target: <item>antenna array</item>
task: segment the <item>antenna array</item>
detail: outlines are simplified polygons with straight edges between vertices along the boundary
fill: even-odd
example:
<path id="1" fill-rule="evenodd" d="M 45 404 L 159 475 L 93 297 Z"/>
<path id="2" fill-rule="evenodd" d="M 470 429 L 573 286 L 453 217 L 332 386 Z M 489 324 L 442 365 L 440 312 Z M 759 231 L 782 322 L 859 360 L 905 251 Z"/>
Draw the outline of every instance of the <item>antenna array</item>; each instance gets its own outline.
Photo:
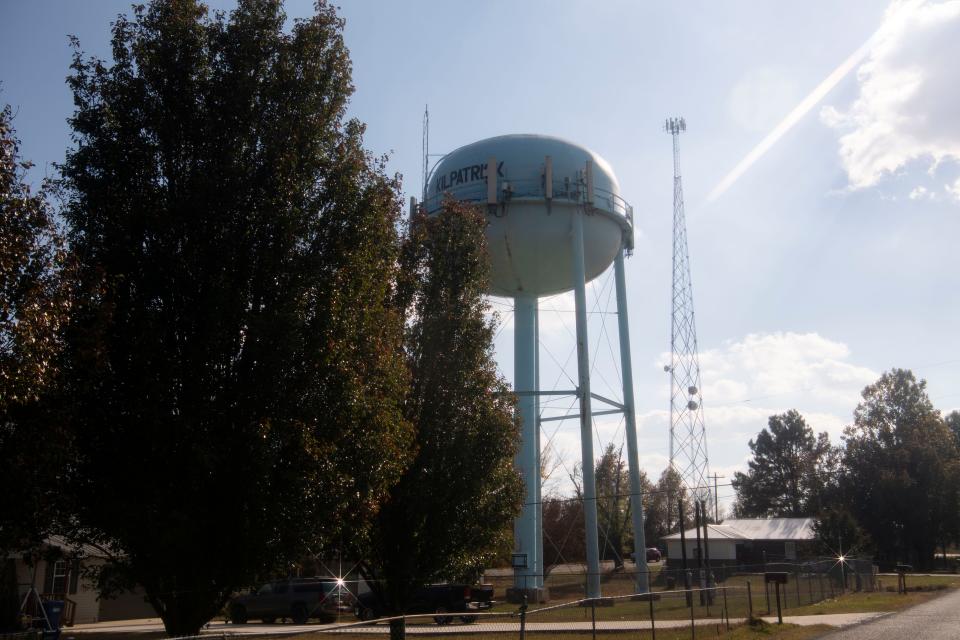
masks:
<path id="1" fill-rule="evenodd" d="M 688 491 L 694 499 L 710 501 L 707 447 L 700 381 L 700 373 L 683 196 L 679 162 L 679 134 L 687 129 L 684 118 L 666 119 L 665 130 L 673 136 L 674 181 L 672 300 L 671 363 L 665 368 L 671 375 L 670 465 L 681 477 Z"/>

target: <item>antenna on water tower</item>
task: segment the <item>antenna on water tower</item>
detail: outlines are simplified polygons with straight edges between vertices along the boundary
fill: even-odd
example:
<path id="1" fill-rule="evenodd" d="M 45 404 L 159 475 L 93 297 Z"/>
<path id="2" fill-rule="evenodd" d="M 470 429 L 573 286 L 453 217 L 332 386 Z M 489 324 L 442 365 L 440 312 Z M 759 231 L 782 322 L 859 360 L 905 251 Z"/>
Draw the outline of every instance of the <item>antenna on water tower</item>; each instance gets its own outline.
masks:
<path id="1" fill-rule="evenodd" d="M 687 129 L 683 117 L 666 119 L 665 131 L 671 134 L 673 142 L 674 185 L 673 236 L 671 363 L 665 369 L 671 376 L 670 466 L 680 475 L 685 486 L 695 499 L 709 501 L 707 446 L 700 379 L 700 373 L 683 196 L 679 162 L 679 134 Z"/>
<path id="2" fill-rule="evenodd" d="M 425 105 L 425 109 L 423 117 L 422 130 L 422 196 L 421 201 L 425 203 L 426 199 L 428 175 L 429 171 L 429 114 L 428 105 Z"/>

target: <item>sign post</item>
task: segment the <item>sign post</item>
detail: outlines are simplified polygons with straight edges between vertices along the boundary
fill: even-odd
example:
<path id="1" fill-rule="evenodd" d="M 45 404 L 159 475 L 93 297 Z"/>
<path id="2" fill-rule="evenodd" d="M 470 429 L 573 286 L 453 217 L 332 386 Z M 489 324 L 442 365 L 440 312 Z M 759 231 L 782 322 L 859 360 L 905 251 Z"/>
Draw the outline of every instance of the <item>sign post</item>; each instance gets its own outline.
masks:
<path id="1" fill-rule="evenodd" d="M 788 583 L 788 572 L 765 572 L 765 584 L 773 583 L 775 586 L 776 601 L 778 618 L 778 624 L 783 624 L 780 591 L 780 585 Z"/>

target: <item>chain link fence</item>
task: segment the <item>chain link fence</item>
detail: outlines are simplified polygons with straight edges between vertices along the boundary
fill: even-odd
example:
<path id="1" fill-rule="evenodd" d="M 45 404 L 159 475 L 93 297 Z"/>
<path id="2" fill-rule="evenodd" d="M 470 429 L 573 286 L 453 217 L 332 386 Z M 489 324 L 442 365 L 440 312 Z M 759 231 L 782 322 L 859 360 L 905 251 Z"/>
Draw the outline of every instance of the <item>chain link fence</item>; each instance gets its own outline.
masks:
<path id="1" fill-rule="evenodd" d="M 695 584 L 694 572 L 690 572 L 690 587 L 664 588 L 670 576 L 666 570 L 654 579 L 652 592 L 640 594 L 633 589 L 635 574 L 625 572 L 603 575 L 604 592 L 610 594 L 600 598 L 578 597 L 555 603 L 521 605 L 498 603 L 495 611 L 462 616 L 446 613 L 412 615 L 339 625 L 322 630 L 322 634 L 387 634 L 392 622 L 402 621 L 409 635 L 483 634 L 484 639 L 523 640 L 529 634 L 568 632 L 596 634 L 618 631 L 673 637 L 682 629 L 688 638 L 707 633 L 715 635 L 757 617 L 771 617 L 777 614 L 774 587 L 766 583 L 763 572 L 754 572 L 755 567 L 741 567 L 742 571 L 728 572 L 720 582 L 712 581 L 706 588 Z M 844 589 L 841 577 L 836 577 L 832 568 L 825 561 L 787 565 L 767 565 L 768 570 L 780 572 L 787 568 L 788 584 L 780 586 L 781 606 L 785 614 L 839 595 Z M 554 601 L 584 587 L 586 575 L 551 575 L 546 584 Z M 853 585 L 856 575 L 874 572 L 854 571 L 846 568 L 847 585 Z M 505 588 L 497 588 L 498 596 L 504 594 Z"/>
<path id="2" fill-rule="evenodd" d="M 584 598 L 587 580 L 586 572 L 552 573 L 543 581 L 551 599 L 549 603 L 520 605 L 503 603 L 507 587 L 513 585 L 510 575 L 487 576 L 487 582 L 494 582 L 498 601 L 494 611 L 472 613 L 468 616 L 446 613 L 420 614 L 337 625 L 323 630 L 322 634 L 387 634 L 392 621 L 402 620 L 408 634 L 451 635 L 482 633 L 485 639 L 524 640 L 527 634 L 569 632 L 594 634 L 622 631 L 654 638 L 659 631 L 662 637 L 674 637 L 682 630 L 686 637 L 714 635 L 757 617 L 776 617 L 777 611 L 775 586 L 765 581 L 766 572 L 787 573 L 787 583 L 779 586 L 783 615 L 811 613 L 800 609 L 838 596 L 849 590 L 875 590 L 880 587 L 875 568 L 869 561 L 822 559 L 807 562 L 718 567 L 713 572 L 662 568 L 650 573 L 651 589 L 649 593 L 636 593 L 636 572 L 625 570 L 603 572 L 602 581 L 603 598 Z"/>

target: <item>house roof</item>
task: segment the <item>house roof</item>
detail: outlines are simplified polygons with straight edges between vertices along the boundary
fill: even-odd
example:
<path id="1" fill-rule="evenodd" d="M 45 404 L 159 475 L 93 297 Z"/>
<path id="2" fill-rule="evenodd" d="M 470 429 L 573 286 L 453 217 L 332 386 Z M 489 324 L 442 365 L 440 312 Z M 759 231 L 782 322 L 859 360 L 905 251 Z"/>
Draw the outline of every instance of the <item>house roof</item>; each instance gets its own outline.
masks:
<path id="1" fill-rule="evenodd" d="M 74 544 L 67 541 L 64 537 L 57 535 L 50 535 L 43 541 L 46 545 L 59 548 L 65 552 L 70 553 L 79 553 L 82 557 L 107 559 L 108 554 L 104 549 L 90 544 Z"/>
<path id="2" fill-rule="evenodd" d="M 813 524 L 813 518 L 772 518 L 768 519 L 728 519 L 717 525 L 709 524 L 708 539 L 799 541 L 810 540 L 814 539 Z M 688 541 L 696 539 L 697 531 L 693 528 L 684 532 Z M 680 540 L 680 532 L 665 536 L 665 540 Z"/>

